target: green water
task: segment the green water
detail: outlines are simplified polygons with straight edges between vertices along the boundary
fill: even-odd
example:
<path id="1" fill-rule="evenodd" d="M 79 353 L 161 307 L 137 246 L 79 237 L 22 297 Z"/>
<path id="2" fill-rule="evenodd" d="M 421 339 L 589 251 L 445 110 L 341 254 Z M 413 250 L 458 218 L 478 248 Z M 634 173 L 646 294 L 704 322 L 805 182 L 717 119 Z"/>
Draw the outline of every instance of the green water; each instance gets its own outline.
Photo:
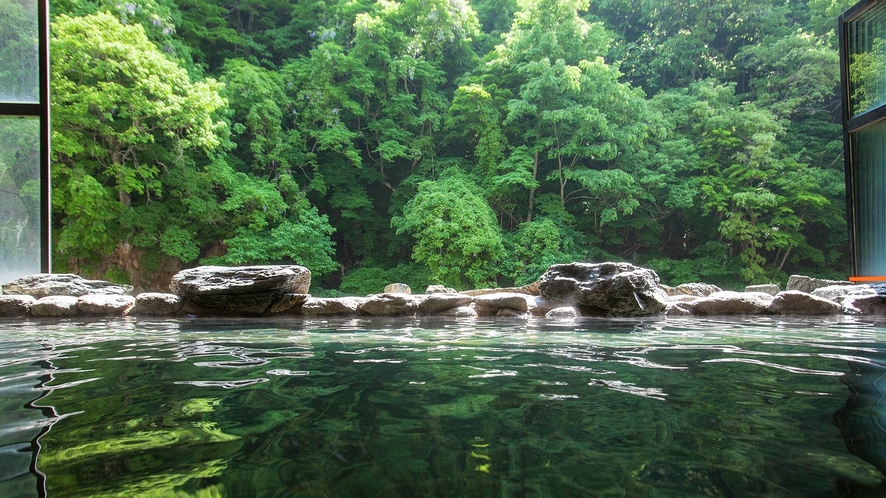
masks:
<path id="1" fill-rule="evenodd" d="M 267 321 L 135 321 L 40 323 L 0 322 L 0 496 L 232 496 L 553 496 L 886 496 L 886 325 L 850 318 L 828 320 L 664 321 L 465 322 L 432 320 Z"/>

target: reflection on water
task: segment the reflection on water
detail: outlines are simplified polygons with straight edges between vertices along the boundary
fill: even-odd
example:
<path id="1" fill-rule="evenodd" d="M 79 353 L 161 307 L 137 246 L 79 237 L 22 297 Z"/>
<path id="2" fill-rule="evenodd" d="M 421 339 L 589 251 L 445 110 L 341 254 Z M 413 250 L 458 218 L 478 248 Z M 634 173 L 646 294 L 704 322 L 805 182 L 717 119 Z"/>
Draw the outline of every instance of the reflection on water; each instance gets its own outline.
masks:
<path id="1" fill-rule="evenodd" d="M 133 321 L 0 324 L 0 496 L 132 496 L 140 494 L 198 496 L 881 496 L 886 468 L 886 328 L 852 318 L 793 320 L 762 318 L 745 321 L 692 320 L 464 321 L 431 320 L 193 321 Z"/>

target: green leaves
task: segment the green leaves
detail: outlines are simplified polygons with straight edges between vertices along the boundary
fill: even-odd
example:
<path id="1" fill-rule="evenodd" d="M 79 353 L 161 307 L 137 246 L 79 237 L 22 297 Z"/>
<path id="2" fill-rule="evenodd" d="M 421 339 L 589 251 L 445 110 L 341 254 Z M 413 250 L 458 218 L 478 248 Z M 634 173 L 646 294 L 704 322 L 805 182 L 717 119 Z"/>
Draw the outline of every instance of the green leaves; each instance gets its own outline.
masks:
<path id="1" fill-rule="evenodd" d="M 504 255 L 501 233 L 493 212 L 483 198 L 481 190 L 462 172 L 455 167 L 445 170 L 438 181 L 426 181 L 419 184 L 417 194 L 404 207 L 402 216 L 395 216 L 390 223 L 399 233 L 411 234 L 415 241 L 412 253 L 413 259 L 428 266 L 436 283 L 462 288 L 469 282 L 476 287 L 490 284 L 495 277 L 494 266 Z"/>

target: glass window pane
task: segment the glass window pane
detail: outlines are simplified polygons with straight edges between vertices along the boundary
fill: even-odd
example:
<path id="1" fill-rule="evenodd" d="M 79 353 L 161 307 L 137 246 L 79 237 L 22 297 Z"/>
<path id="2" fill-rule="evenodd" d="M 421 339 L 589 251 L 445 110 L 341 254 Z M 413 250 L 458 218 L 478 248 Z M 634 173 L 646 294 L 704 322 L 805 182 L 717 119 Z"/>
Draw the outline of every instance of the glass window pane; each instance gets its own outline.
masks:
<path id="1" fill-rule="evenodd" d="M 850 118 L 860 115 L 886 103 L 886 4 L 877 4 L 846 24 L 849 65 Z"/>
<path id="2" fill-rule="evenodd" d="M 886 122 L 881 122 L 851 134 L 854 176 L 856 249 L 858 276 L 886 276 Z"/>
<path id="3" fill-rule="evenodd" d="M 0 102 L 21 103 L 39 103 L 39 92 L 38 8 L 36 0 L 0 0 Z"/>
<path id="4" fill-rule="evenodd" d="M 39 151 L 39 118 L 20 118 L 0 117 L 0 256 L 0 284 L 22 276 L 39 273 L 41 269 L 40 176 Z"/>

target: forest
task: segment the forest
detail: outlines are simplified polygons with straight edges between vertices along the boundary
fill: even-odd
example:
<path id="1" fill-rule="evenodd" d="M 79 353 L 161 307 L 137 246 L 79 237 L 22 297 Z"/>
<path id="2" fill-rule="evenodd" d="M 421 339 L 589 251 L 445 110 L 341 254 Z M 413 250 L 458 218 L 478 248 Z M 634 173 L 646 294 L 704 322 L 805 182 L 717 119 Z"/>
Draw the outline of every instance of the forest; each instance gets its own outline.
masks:
<path id="1" fill-rule="evenodd" d="M 311 269 L 315 295 L 369 294 L 392 282 L 404 282 L 421 291 L 427 284 L 444 284 L 459 289 L 532 283 L 550 264 L 575 261 L 628 261 L 655 269 L 666 284 L 702 281 L 728 288 L 786 280 L 790 273 L 845 279 L 849 270 L 836 26 L 838 16 L 852 0 L 52 0 L 51 13 L 54 268 L 135 284 L 164 269 L 209 264 L 231 265 L 297 263 Z M 0 0 L 3 12 L 13 12 L 19 0 Z"/>

